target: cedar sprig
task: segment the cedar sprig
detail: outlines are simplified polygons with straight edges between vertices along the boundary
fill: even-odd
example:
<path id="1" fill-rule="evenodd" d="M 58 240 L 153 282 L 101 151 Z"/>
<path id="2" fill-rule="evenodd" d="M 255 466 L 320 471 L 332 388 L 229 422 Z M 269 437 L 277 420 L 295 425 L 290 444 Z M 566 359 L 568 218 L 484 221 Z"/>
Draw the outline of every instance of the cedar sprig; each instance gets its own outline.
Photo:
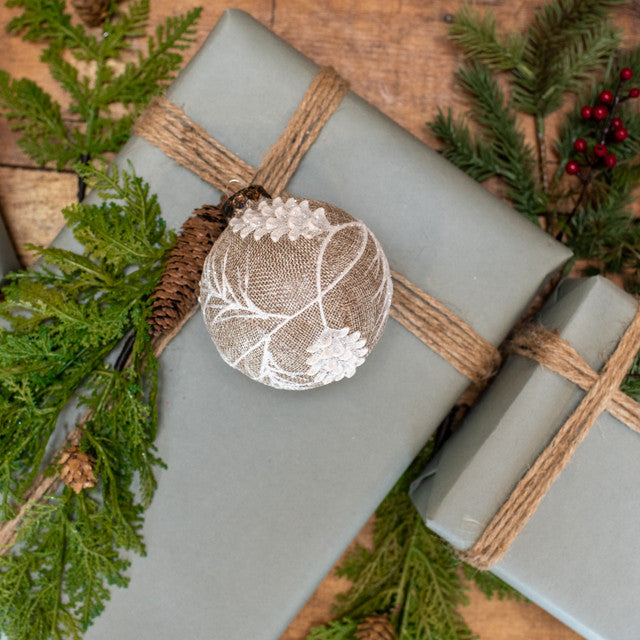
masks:
<path id="1" fill-rule="evenodd" d="M 78 169 L 91 186 L 108 199 L 100 205 L 73 205 L 63 212 L 77 239 L 85 245 L 82 253 L 56 248 L 38 250 L 43 260 L 37 268 L 13 275 L 0 311 L 10 326 L 0 333 L 0 420 L 4 426 L 0 438 L 0 481 L 3 514 L 0 535 L 4 545 L 0 554 L 0 626 L 8 640 L 43 640 L 80 637 L 108 601 L 110 585 L 125 586 L 128 581 L 125 572 L 129 564 L 122 550 L 145 553 L 141 530 L 144 512 L 156 488 L 155 469 L 161 464 L 154 447 L 157 424 L 158 371 L 148 327 L 151 304 L 150 296 L 163 270 L 165 255 L 174 242 L 174 235 L 166 231 L 156 199 L 138 176 L 113 168 L 113 173 L 82 167 Z M 53 438 L 75 421 L 79 450 L 91 460 L 97 484 L 76 493 L 70 486 L 38 503 L 22 500 L 40 469 L 55 476 L 59 471 L 58 459 L 48 453 Z M 110 355 L 127 335 L 133 345 L 127 362 L 112 363 Z M 21 511 L 17 538 L 5 537 L 7 521 Z"/>
<path id="2" fill-rule="evenodd" d="M 459 610 L 468 600 L 468 583 L 463 578 L 463 571 L 469 580 L 474 580 L 484 592 L 502 598 L 523 598 L 515 590 L 490 574 L 471 568 L 466 570 L 453 549 L 435 534 L 428 530 L 408 496 L 409 488 L 433 453 L 435 439 L 432 439 L 397 483 L 376 511 L 373 551 L 358 545 L 343 561 L 337 573 L 352 580 L 352 588 L 336 597 L 335 613 L 338 619 L 330 624 L 313 629 L 307 640 L 354 640 L 358 624 L 364 619 L 375 613 L 388 613 L 399 640 L 465 640 L 473 637 Z"/>
<path id="3" fill-rule="evenodd" d="M 196 7 L 183 15 L 167 18 L 147 40 L 146 52 L 140 51 L 134 56 L 130 51 L 133 40 L 144 37 L 149 14 L 149 0 L 132 0 L 124 10 L 114 2 L 99 35 L 79 24 L 74 25 L 63 0 L 7 0 L 7 6 L 20 8 L 22 12 L 9 22 L 8 31 L 31 41 L 40 41 L 45 45 L 41 57 L 48 66 L 52 76 L 69 96 L 69 112 L 74 117 L 67 119 L 63 114 L 61 105 L 35 83 L 27 79 L 13 80 L 6 71 L 0 70 L 0 107 L 10 122 L 10 127 L 20 133 L 19 146 L 39 165 L 54 163 L 59 170 L 69 167 L 72 161 L 86 163 L 93 158 L 103 160 L 106 153 L 118 150 L 129 136 L 133 122 L 152 97 L 162 92 L 180 68 L 183 51 L 194 41 L 195 25 L 202 9 Z M 90 62 L 92 71 L 86 74 L 80 72 L 68 59 L 66 52 L 76 61 Z M 84 196 L 84 184 L 79 180 L 79 200 Z M 121 60 L 126 60 L 123 70 L 119 67 Z"/>

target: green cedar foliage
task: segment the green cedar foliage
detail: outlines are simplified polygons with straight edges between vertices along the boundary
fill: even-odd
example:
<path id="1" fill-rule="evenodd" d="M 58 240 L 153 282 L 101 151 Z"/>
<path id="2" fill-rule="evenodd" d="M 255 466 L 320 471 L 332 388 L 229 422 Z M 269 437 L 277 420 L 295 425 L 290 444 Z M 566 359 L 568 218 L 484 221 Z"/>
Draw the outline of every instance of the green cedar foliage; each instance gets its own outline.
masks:
<path id="1" fill-rule="evenodd" d="M 173 233 L 166 232 L 157 201 L 136 175 L 78 167 L 82 175 L 105 201 L 98 205 L 72 205 L 63 212 L 78 241 L 85 246 L 82 254 L 56 248 L 38 249 L 43 261 L 34 269 L 14 274 L 4 290 L 6 300 L 0 304 L 0 313 L 9 327 L 0 332 L 0 421 L 3 426 L 0 442 L 0 480 L 2 521 L 12 517 L 22 504 L 22 496 L 40 469 L 54 474 L 57 461 L 49 459 L 48 446 L 62 410 L 77 405 L 76 411 L 89 416 L 82 428 L 81 448 L 96 460 L 94 472 L 99 479 L 97 487 L 76 494 L 68 487 L 40 504 L 29 505 L 15 545 L 0 561 L 0 625 L 8 640 L 39 640 L 80 637 L 109 599 L 109 585 L 126 586 L 128 561 L 122 550 L 145 553 L 140 530 L 144 511 L 155 490 L 154 468 L 160 463 L 153 444 L 156 432 L 157 364 L 151 348 L 147 322 L 151 305 L 149 297 L 162 272 L 164 257 L 174 240 Z M 132 354 L 126 367 L 114 366 L 108 356 L 127 335 L 133 342 Z"/>
<path id="2" fill-rule="evenodd" d="M 521 598 L 520 594 L 490 573 L 478 571 L 463 564 L 450 546 L 427 529 L 408 496 L 408 488 L 433 452 L 431 441 L 395 486 L 377 510 L 372 551 L 359 546 L 345 558 L 337 573 L 352 580 L 353 585 L 346 593 L 338 594 L 335 610 L 338 619 L 329 625 L 313 628 L 307 640 L 354 640 L 358 622 L 374 613 L 389 612 L 398 640 L 471 640 L 473 635 L 458 609 L 468 602 L 468 584 L 463 578 L 474 580 L 487 596 Z"/>
<path id="3" fill-rule="evenodd" d="M 194 40 L 195 24 L 201 12 L 201 8 L 194 8 L 184 15 L 167 18 L 147 40 L 146 51 L 141 51 L 134 57 L 130 51 L 132 39 L 143 38 L 149 13 L 149 0 L 133 0 L 123 11 L 115 1 L 99 35 L 81 25 L 73 25 L 63 0 L 7 0 L 7 6 L 20 8 L 23 12 L 11 20 L 7 28 L 9 32 L 22 35 L 25 40 L 42 42 L 45 46 L 41 58 L 48 66 L 52 76 L 69 96 L 72 120 L 63 119 L 61 105 L 35 83 L 27 79 L 13 80 L 6 71 L 0 70 L 0 106 L 14 129 L 20 133 L 20 146 L 38 165 L 53 162 L 59 170 L 76 160 L 85 162 L 90 158 L 104 158 L 105 153 L 118 150 L 127 139 L 136 117 L 152 97 L 161 93 L 179 69 L 183 52 Z M 88 74 L 80 73 L 73 60 L 84 63 Z"/>

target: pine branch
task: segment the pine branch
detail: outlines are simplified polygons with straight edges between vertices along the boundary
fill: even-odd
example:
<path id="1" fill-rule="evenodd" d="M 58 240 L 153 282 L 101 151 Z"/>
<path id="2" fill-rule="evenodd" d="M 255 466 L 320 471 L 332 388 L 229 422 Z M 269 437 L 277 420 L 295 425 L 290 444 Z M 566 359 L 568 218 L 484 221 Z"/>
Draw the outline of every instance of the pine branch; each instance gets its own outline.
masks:
<path id="1" fill-rule="evenodd" d="M 357 622 L 351 619 L 345 618 L 340 620 L 334 621 L 325 626 L 316 627 L 312 629 L 306 640 L 354 640 L 354 634 L 357 628 Z"/>
<path id="2" fill-rule="evenodd" d="M 464 575 L 468 581 L 472 580 L 485 596 L 489 600 L 495 597 L 500 601 L 504 600 L 527 601 L 525 597 L 509 585 L 489 571 L 481 571 L 470 565 L 463 564 Z"/>
<path id="3" fill-rule="evenodd" d="M 457 13 L 449 31 L 449 36 L 462 50 L 468 58 L 485 64 L 494 69 L 503 71 L 512 70 L 527 76 L 531 76 L 531 71 L 523 63 L 524 41 L 515 34 L 497 37 L 496 32 L 496 21 L 493 12 L 487 11 L 483 16 L 466 5 Z"/>
<path id="4" fill-rule="evenodd" d="M 492 148 L 482 141 L 473 140 L 466 120 L 462 117 L 455 121 L 450 108 L 446 115 L 439 109 L 435 121 L 427 124 L 442 144 L 442 155 L 474 179 L 481 182 L 500 174 L 500 168 L 498 160 Z"/>
<path id="5" fill-rule="evenodd" d="M 584 80 L 606 61 L 615 51 L 619 45 L 619 33 L 610 24 L 610 10 L 620 4 L 622 0 L 554 0 L 538 10 L 526 33 L 523 62 L 531 71 L 530 75 L 516 74 L 514 79 L 513 96 L 515 106 L 523 112 L 544 117 L 560 107 L 564 93 L 578 89 Z"/>
<path id="6" fill-rule="evenodd" d="M 478 125 L 486 146 L 489 147 L 497 161 L 499 169 L 497 173 L 505 182 L 508 188 L 506 196 L 518 211 L 537 224 L 538 217 L 546 213 L 546 203 L 544 193 L 539 190 L 535 182 L 534 173 L 535 162 L 532 150 L 525 142 L 524 135 L 518 128 L 515 113 L 510 101 L 506 99 L 487 67 L 481 64 L 469 64 L 458 72 L 458 81 L 462 89 L 468 93 L 471 104 L 471 114 Z"/>

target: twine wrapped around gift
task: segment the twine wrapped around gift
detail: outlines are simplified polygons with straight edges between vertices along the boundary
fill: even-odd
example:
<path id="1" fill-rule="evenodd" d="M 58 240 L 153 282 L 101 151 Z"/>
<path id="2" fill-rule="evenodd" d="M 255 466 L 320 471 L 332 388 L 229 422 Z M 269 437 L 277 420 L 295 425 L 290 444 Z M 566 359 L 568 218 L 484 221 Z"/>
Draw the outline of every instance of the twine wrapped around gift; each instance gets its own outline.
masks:
<path id="1" fill-rule="evenodd" d="M 516 486 L 509 497 L 492 519 L 476 542 L 467 550 L 460 553 L 463 560 L 482 570 L 487 570 L 503 557 L 518 534 L 533 515 L 551 486 L 562 472 L 600 414 L 605 410 L 640 434 L 640 405 L 620 391 L 619 387 L 640 348 L 640 308 L 599 376 L 566 341 L 540 326 L 530 326 L 519 332 L 507 347 L 508 352 L 534 359 L 543 366 L 573 382 L 587 392 L 581 402 Z"/>
<path id="2" fill-rule="evenodd" d="M 565 341 L 538 326 L 519 330 L 510 344 L 511 351 L 532 358 L 575 383 L 587 392 L 585 398 L 523 478 L 476 543 L 461 555 L 464 560 L 485 570 L 502 557 L 535 510 L 601 412 L 607 410 L 634 430 L 640 431 L 640 405 L 621 393 L 618 388 L 640 346 L 640 312 L 634 320 L 599 377 Z M 274 194 L 283 195 L 285 186 L 302 158 L 346 93 L 347 85 L 331 68 L 323 68 L 313 81 L 282 136 L 271 149 L 257 171 L 236 156 L 189 119 L 183 111 L 162 98 L 156 99 L 137 123 L 134 131 L 221 191 L 232 181 L 261 184 Z M 390 315 L 479 387 L 496 373 L 501 361 L 500 352 L 446 306 L 392 269 L 394 288 Z"/>
<path id="3" fill-rule="evenodd" d="M 285 195 L 284 188 L 304 155 L 316 139 L 324 125 L 339 105 L 348 89 L 348 85 L 332 68 L 322 68 L 313 80 L 282 135 L 265 156 L 258 171 L 227 149 L 187 116 L 184 111 L 163 98 L 154 99 L 135 125 L 134 132 L 159 148 L 167 155 L 224 193 L 230 183 L 259 183 L 274 195 Z M 396 285 L 390 314 L 442 357 L 477 384 L 483 384 L 496 372 L 500 359 L 498 350 L 442 304 L 398 274 L 392 271 Z M 45 476 L 42 472 L 35 479 L 17 516 L 0 527 L 0 555 L 6 555 L 16 540 L 19 525 L 30 505 L 57 490 L 61 482 L 60 476 Z M 159 355 L 197 309 L 196 295 L 193 291 L 193 304 L 181 304 L 168 323 L 162 322 L 158 332 L 152 326 L 154 354 Z M 199 211 L 201 220 L 195 220 L 182 230 L 193 237 L 199 236 L 205 244 L 211 244 L 221 229 L 220 207 L 205 207 Z M 82 426 L 77 426 L 67 437 L 62 448 L 77 444 L 82 436 Z M 190 272 L 187 279 L 192 282 L 198 280 Z M 212 223 L 208 226 L 201 224 L 203 220 Z M 182 257 L 177 255 L 177 268 Z M 87 413 L 80 423 L 89 418 Z"/>
<path id="4" fill-rule="evenodd" d="M 225 191 L 231 182 L 259 184 L 274 195 L 286 195 L 284 189 L 299 163 L 347 92 L 349 86 L 332 68 L 324 67 L 315 77 L 279 140 L 273 145 L 257 170 L 240 159 L 195 123 L 180 109 L 163 98 L 156 98 L 137 122 L 134 132 L 159 148 L 167 155 L 221 191 Z M 482 337 L 468 324 L 440 302 L 393 270 L 394 290 L 390 315 L 475 384 L 481 386 L 496 373 L 500 362 L 500 355 L 496 347 Z"/>

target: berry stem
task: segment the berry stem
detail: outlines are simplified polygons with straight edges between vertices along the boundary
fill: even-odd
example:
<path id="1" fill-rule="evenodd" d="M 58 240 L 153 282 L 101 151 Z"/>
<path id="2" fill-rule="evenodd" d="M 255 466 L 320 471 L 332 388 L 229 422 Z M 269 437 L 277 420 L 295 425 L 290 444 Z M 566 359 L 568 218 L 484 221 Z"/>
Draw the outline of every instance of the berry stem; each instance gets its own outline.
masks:
<path id="1" fill-rule="evenodd" d="M 561 241 L 565 232 L 568 228 L 580 205 L 586 194 L 588 187 L 593 179 L 594 171 L 593 167 L 591 167 L 588 176 L 585 178 L 579 176 L 582 183 L 582 187 L 575 203 L 572 209 L 564 221 L 563 228 L 556 234 L 556 240 Z"/>
<path id="2" fill-rule="evenodd" d="M 618 81 L 611 107 L 605 120 L 604 119 L 603 127 L 600 138 L 600 144 L 605 144 L 606 138 L 609 132 L 611 125 L 611 123 L 615 115 L 616 108 L 620 101 L 620 91 L 623 83 L 621 79 Z"/>

